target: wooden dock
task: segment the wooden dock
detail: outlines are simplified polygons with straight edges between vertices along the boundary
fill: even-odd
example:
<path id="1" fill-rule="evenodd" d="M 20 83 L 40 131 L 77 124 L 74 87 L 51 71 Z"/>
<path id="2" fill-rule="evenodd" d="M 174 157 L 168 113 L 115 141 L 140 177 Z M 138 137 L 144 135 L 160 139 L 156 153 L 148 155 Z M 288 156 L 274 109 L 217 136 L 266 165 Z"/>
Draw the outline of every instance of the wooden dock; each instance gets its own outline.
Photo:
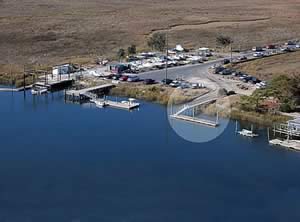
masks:
<path id="1" fill-rule="evenodd" d="M 288 140 L 272 139 L 274 140 L 270 140 L 269 142 L 271 145 L 275 145 L 285 147 L 291 149 L 297 150 L 300 151 L 300 140 Z"/>
<path id="2" fill-rule="evenodd" d="M 101 107 L 106 107 L 108 106 L 114 108 L 124 109 L 129 110 L 137 108 L 141 105 L 140 104 L 132 101 L 131 100 L 125 101 L 120 101 L 122 102 L 116 101 L 115 101 L 104 99 L 92 99 L 91 101 L 95 103 L 96 105 L 97 106 L 103 108 Z"/>
<path id="3" fill-rule="evenodd" d="M 24 89 L 27 90 L 27 89 L 31 89 L 32 87 L 32 85 L 28 85 L 28 86 L 16 88 L 0 88 L 0 92 L 17 92 L 24 91 Z"/>
<path id="4" fill-rule="evenodd" d="M 139 103 L 131 102 L 127 102 L 126 100 L 126 103 L 119 102 L 115 101 L 107 100 L 106 99 L 105 104 L 111 107 L 117 108 L 130 110 L 133 109 L 138 108 L 140 104 Z"/>
<path id="5" fill-rule="evenodd" d="M 300 129 L 295 127 L 295 129 L 292 125 L 290 126 L 287 124 L 278 124 L 280 125 L 275 125 L 273 129 L 274 134 L 275 133 L 279 133 L 280 134 L 293 136 L 300 137 Z"/>
<path id="6" fill-rule="evenodd" d="M 218 111 L 217 114 L 216 122 L 202 118 L 195 117 L 195 107 L 206 104 L 210 103 L 216 100 L 216 98 L 212 97 L 206 98 L 205 94 L 204 96 L 204 99 L 190 103 L 185 105 L 179 110 L 175 113 L 170 115 L 170 117 L 176 119 L 180 120 L 194 123 L 199 124 L 210 127 L 217 127 L 219 126 L 218 119 Z M 192 110 L 193 112 L 193 116 L 191 116 L 184 114 L 184 113 L 189 110 Z"/>
<path id="7" fill-rule="evenodd" d="M 99 93 L 100 94 L 104 94 L 110 90 L 112 88 L 116 86 L 112 84 L 105 84 L 103 85 L 96 86 L 94 87 L 86 88 L 78 90 L 69 90 L 65 91 L 65 99 L 68 100 L 75 102 L 80 102 L 85 100 L 96 99 L 97 99 Z"/>
<path id="8" fill-rule="evenodd" d="M 179 114 L 181 115 L 173 114 L 175 115 L 171 115 L 171 119 L 172 118 L 176 119 L 190 122 L 203 125 L 216 128 L 215 127 L 219 126 L 218 122 L 216 122 L 208 120 L 195 117 L 193 117 L 185 115 Z"/>
<path id="9" fill-rule="evenodd" d="M 56 90 L 63 89 L 72 85 L 74 81 L 73 79 L 62 79 L 64 80 L 59 80 L 43 81 L 39 81 L 34 83 L 33 86 L 44 87 L 48 89 L 49 90 Z"/>

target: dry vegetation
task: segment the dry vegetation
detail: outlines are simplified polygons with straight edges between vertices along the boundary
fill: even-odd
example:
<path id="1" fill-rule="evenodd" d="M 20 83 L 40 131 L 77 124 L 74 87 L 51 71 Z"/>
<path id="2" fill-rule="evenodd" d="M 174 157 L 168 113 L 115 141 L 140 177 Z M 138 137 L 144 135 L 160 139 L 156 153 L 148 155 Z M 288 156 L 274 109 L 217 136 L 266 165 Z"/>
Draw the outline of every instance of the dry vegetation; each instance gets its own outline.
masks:
<path id="1" fill-rule="evenodd" d="M 300 51 L 296 51 L 296 52 L 278 55 L 248 62 L 242 63 L 234 66 L 239 70 L 248 73 L 257 77 L 263 80 L 269 80 L 273 78 L 274 77 L 282 75 L 295 76 L 300 76 Z"/>
<path id="2" fill-rule="evenodd" d="M 169 103 L 174 104 L 180 104 L 188 102 L 198 97 L 207 92 L 207 89 L 186 89 L 182 90 L 180 89 L 176 89 L 169 87 L 154 85 L 132 84 L 128 83 L 123 83 L 118 85 L 111 90 L 111 95 L 122 96 L 127 97 L 131 97 L 148 101 L 155 102 L 165 105 Z M 129 85 L 130 84 L 130 88 Z"/>
<path id="3" fill-rule="evenodd" d="M 215 37 L 220 33 L 232 36 L 235 41 L 235 47 L 248 47 L 254 45 L 281 41 L 299 36 L 300 30 L 299 16 L 300 6 L 299 0 L 216 0 L 171 0 L 165 1 L 151 0 L 89 0 L 85 1 L 75 0 L 70 1 L 56 0 L 0 0 L 0 49 L 1 53 L 0 64 L 27 64 L 32 63 L 49 64 L 58 63 L 78 58 L 92 58 L 103 55 L 112 57 L 120 47 L 126 48 L 131 44 L 136 44 L 140 50 L 144 48 L 147 37 L 156 31 L 163 31 L 170 25 L 170 38 L 171 44 L 180 43 L 188 47 L 208 45 L 215 48 Z"/>
<path id="4" fill-rule="evenodd" d="M 207 114 L 208 115 L 216 115 L 216 114 L 218 110 L 219 116 L 227 118 L 229 117 L 232 119 L 241 120 L 254 123 L 261 125 L 267 126 L 271 126 L 275 123 L 283 123 L 290 119 L 290 117 L 279 114 L 261 113 L 256 112 L 244 111 L 239 108 L 240 106 L 240 96 L 238 95 L 233 95 L 218 99 L 216 103 L 213 103 L 208 105 L 204 107 L 198 108 L 198 112 Z"/>

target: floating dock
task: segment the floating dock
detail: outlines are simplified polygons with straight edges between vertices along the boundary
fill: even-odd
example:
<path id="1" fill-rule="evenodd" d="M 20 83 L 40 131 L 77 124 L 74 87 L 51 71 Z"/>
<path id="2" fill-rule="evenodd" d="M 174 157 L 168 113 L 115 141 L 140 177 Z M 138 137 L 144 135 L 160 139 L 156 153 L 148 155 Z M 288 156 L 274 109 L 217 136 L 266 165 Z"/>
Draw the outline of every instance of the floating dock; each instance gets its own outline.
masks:
<path id="1" fill-rule="evenodd" d="M 96 106 L 100 107 L 104 107 L 109 106 L 115 108 L 130 110 L 133 109 L 137 108 L 141 105 L 138 103 L 134 102 L 133 103 L 134 99 L 129 99 L 128 101 L 124 101 L 118 102 L 120 101 L 114 101 L 105 99 L 95 99 L 97 100 L 92 100 L 96 105 Z"/>
<path id="2" fill-rule="evenodd" d="M 269 142 L 271 145 L 275 145 L 284 147 L 300 151 L 300 140 L 288 140 L 272 139 L 274 140 L 270 140 Z"/>
<path id="3" fill-rule="evenodd" d="M 95 99 L 93 100 L 97 99 L 99 93 L 100 94 L 105 94 L 112 88 L 116 86 L 112 84 L 105 84 L 103 85 L 96 86 L 94 87 L 86 88 L 78 90 L 69 90 L 65 91 L 65 99 L 68 100 L 75 102 L 88 101 L 86 100 Z"/>
<path id="4" fill-rule="evenodd" d="M 208 120 L 195 117 L 193 117 L 185 115 L 179 114 L 181 115 L 173 114 L 175 115 L 171 115 L 171 119 L 172 118 L 185 121 L 192 122 L 194 123 L 203 125 L 211 127 L 215 127 L 219 126 L 218 122 L 216 122 Z"/>
<path id="5" fill-rule="evenodd" d="M 27 89 L 31 89 L 32 87 L 32 85 L 28 85 L 28 86 L 16 88 L 0 88 L 0 92 L 17 92 L 24 91 L 24 89 L 27 90 Z"/>
<path id="6" fill-rule="evenodd" d="M 63 80 L 59 80 L 43 81 L 39 81 L 33 84 L 33 88 L 35 86 L 40 87 L 44 87 L 48 89 L 49 90 L 56 90 L 63 89 L 72 85 L 74 81 L 73 79 L 67 79 Z"/>

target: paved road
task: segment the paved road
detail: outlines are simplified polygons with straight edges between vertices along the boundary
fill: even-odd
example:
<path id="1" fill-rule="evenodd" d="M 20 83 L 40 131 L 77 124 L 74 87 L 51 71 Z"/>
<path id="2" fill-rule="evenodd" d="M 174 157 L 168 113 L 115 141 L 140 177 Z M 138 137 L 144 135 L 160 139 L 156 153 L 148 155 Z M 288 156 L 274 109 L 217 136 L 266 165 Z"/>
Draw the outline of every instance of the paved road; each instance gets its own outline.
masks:
<path id="1" fill-rule="evenodd" d="M 182 78 L 187 80 L 189 79 L 198 77 L 202 79 L 204 78 L 208 78 L 212 80 L 213 81 L 217 81 L 219 85 L 220 83 L 216 80 L 218 79 L 211 76 L 213 75 L 207 76 L 209 68 L 210 67 L 217 64 L 221 64 L 221 62 L 225 59 L 230 59 L 230 57 L 225 57 L 227 58 L 222 58 L 207 62 L 198 64 L 182 66 L 176 67 L 168 68 L 167 78 L 174 79 L 178 78 Z M 140 73 L 139 76 L 144 79 L 149 78 L 153 79 L 157 81 L 160 81 L 166 78 L 166 72 L 165 68 L 160 70 L 150 71 L 148 72 Z M 242 55 L 249 57 L 252 55 L 252 52 L 244 52 L 240 54 L 233 56 L 233 60 L 241 56 Z"/>
<path id="2" fill-rule="evenodd" d="M 181 78 L 186 79 L 188 79 L 196 77 L 201 77 L 202 73 L 207 73 L 208 69 L 213 65 L 218 64 L 224 59 L 218 59 L 220 60 L 216 60 L 204 63 L 199 64 L 182 66 L 176 67 L 168 68 L 168 72 L 167 77 L 171 79 Z M 159 81 L 163 80 L 166 76 L 166 71 L 167 70 L 163 69 L 162 70 L 158 70 L 141 73 L 138 75 L 142 78 L 150 78 Z"/>

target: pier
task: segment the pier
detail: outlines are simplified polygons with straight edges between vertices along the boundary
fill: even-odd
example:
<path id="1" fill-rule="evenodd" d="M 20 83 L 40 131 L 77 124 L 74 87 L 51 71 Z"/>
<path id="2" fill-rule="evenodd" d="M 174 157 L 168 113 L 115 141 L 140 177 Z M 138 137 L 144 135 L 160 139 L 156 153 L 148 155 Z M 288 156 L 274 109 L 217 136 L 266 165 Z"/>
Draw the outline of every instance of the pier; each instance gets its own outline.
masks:
<path id="1" fill-rule="evenodd" d="M 44 81 L 39 81 L 34 83 L 33 86 L 34 88 L 35 86 L 40 87 L 47 88 L 49 91 L 54 90 L 58 90 L 66 88 L 72 85 L 74 81 L 73 79 L 63 79 L 65 80 L 60 80 Z"/>
<path id="2" fill-rule="evenodd" d="M 5 88 L 0 88 L 0 92 L 19 92 L 29 89 L 33 88 L 32 87 L 32 85 L 28 85 L 28 86 L 16 88 L 7 88 L 9 87 Z"/>
<path id="3" fill-rule="evenodd" d="M 103 85 L 96 86 L 94 87 L 86 88 L 78 90 L 69 90 L 65 91 L 65 99 L 68 100 L 75 102 L 80 102 L 92 99 L 97 99 L 99 94 L 105 95 L 111 88 L 115 87 L 115 85 L 111 84 L 105 84 Z"/>
<path id="4" fill-rule="evenodd" d="M 218 112 L 217 114 L 216 121 L 213 121 L 202 118 L 195 117 L 195 107 L 205 104 L 213 102 L 217 99 L 214 98 L 212 98 L 207 100 L 194 102 L 193 104 L 189 105 L 183 105 L 185 106 L 174 114 L 171 114 L 170 117 L 175 119 L 185 121 L 203 125 L 210 127 L 214 127 L 214 128 L 219 126 L 218 119 Z M 185 115 L 184 113 L 192 108 L 193 114 L 193 116 Z"/>
<path id="5" fill-rule="evenodd" d="M 203 125 L 211 127 L 217 127 L 219 125 L 217 121 L 216 122 L 208 120 L 195 117 L 193 117 L 185 115 L 171 115 L 171 117 L 176 119 L 190 122 Z"/>
<path id="6" fill-rule="evenodd" d="M 122 109 L 131 110 L 139 107 L 140 105 L 140 104 L 133 101 L 136 99 L 129 98 L 129 100 L 128 101 L 124 101 L 118 102 L 120 101 L 115 101 L 109 100 L 105 98 L 106 99 L 100 99 L 92 100 L 96 105 L 98 107 L 109 107 Z"/>
<path id="7" fill-rule="evenodd" d="M 272 139 L 274 140 L 270 140 L 269 142 L 271 145 L 275 145 L 285 147 L 291 149 L 297 150 L 300 151 L 300 140 L 288 140 Z"/>

